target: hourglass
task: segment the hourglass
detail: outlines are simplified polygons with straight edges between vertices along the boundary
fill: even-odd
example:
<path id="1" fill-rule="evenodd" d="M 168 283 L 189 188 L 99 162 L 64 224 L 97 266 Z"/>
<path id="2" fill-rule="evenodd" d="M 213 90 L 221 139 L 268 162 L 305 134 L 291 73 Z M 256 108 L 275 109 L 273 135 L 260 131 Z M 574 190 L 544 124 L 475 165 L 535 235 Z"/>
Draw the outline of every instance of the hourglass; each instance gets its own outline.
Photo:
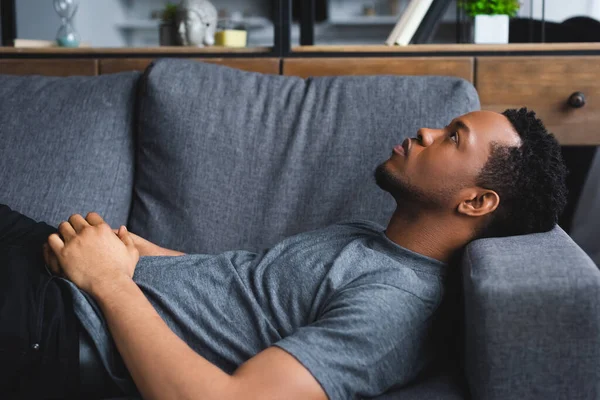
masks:
<path id="1" fill-rule="evenodd" d="M 61 19 L 61 25 L 57 33 L 56 39 L 59 46 L 64 47 L 79 47 L 79 36 L 73 26 L 72 21 L 78 7 L 78 0 L 54 0 L 53 2 L 55 11 Z"/>

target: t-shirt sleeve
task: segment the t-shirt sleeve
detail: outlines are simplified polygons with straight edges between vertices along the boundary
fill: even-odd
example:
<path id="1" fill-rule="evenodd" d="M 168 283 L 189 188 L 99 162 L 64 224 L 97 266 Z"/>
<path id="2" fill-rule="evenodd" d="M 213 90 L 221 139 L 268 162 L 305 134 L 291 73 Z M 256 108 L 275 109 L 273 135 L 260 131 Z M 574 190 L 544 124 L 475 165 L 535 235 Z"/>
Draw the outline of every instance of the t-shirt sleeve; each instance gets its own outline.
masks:
<path id="1" fill-rule="evenodd" d="M 421 299 L 412 293 L 384 284 L 370 284 L 343 290 L 327 303 L 319 319 L 313 323 L 298 330 L 275 344 L 296 358 L 318 381 L 330 399 L 352 399 L 362 396 L 366 397 L 377 396 L 395 385 L 408 383 L 424 366 L 427 360 L 428 340 L 428 330 L 435 305 Z"/>

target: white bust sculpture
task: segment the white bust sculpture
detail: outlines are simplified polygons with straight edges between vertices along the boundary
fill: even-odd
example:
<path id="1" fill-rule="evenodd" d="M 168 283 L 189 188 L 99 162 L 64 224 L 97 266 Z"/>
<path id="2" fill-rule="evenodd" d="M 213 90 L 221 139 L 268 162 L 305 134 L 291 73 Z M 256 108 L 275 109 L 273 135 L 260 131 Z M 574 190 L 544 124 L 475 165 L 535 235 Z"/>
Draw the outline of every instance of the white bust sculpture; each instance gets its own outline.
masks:
<path id="1" fill-rule="evenodd" d="M 218 14 L 216 8 L 208 0 L 182 0 L 178 7 L 177 17 L 176 22 L 180 40 L 182 45 L 187 46 L 196 46 L 201 47 L 214 45 L 214 37 L 217 26 Z"/>

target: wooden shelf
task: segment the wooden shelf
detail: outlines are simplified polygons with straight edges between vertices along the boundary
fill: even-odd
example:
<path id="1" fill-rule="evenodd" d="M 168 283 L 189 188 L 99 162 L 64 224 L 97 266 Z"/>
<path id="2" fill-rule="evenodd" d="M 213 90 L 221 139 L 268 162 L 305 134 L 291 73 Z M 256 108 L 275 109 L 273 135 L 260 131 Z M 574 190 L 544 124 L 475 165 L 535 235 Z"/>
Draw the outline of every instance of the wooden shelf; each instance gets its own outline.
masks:
<path id="1" fill-rule="evenodd" d="M 425 53 L 446 52 L 504 52 L 508 51 L 513 52 L 525 51 L 529 52 L 534 51 L 566 51 L 589 50 L 600 50 L 600 43 L 515 43 L 513 44 L 493 44 L 489 45 L 471 44 L 425 44 L 402 46 L 372 45 L 350 46 L 297 46 L 292 48 L 292 52 L 305 53 L 342 53 L 346 52 L 353 53 L 376 53 L 421 52 Z"/>
<path id="2" fill-rule="evenodd" d="M 494 45 L 459 44 L 431 44 L 400 46 L 372 45 L 352 46 L 299 46 L 292 49 L 293 53 L 292 57 L 300 57 L 304 54 L 309 57 L 342 57 L 346 54 L 353 57 L 372 57 L 401 56 L 405 53 L 407 57 L 489 56 L 494 55 L 502 56 L 519 55 L 600 55 L 600 43 L 549 43 L 545 44 L 529 43 L 522 44 Z M 132 58 L 147 57 L 216 57 L 234 57 L 238 55 L 242 57 L 263 57 L 273 51 L 271 47 L 228 48 L 215 46 L 202 48 L 177 46 L 170 47 L 164 46 L 160 47 L 132 48 L 128 47 L 116 48 L 100 48 L 90 47 L 71 49 L 72 48 L 50 47 L 27 48 L 0 47 L 0 58 L 32 58 L 36 56 L 44 58 L 59 58 L 122 57 L 128 56 Z"/>
<path id="3" fill-rule="evenodd" d="M 159 47 L 137 48 L 96 48 L 92 47 L 88 48 L 63 48 L 59 47 L 41 48 L 26 48 L 0 47 L 0 55 L 4 54 L 53 55 L 86 56 L 104 54 L 113 55 L 130 55 L 134 56 L 147 55 L 200 55 L 208 53 L 230 54 L 267 53 L 271 51 L 271 48 L 267 47 L 233 48 L 228 48 L 216 46 L 200 48 L 201 47 L 165 46 Z"/>

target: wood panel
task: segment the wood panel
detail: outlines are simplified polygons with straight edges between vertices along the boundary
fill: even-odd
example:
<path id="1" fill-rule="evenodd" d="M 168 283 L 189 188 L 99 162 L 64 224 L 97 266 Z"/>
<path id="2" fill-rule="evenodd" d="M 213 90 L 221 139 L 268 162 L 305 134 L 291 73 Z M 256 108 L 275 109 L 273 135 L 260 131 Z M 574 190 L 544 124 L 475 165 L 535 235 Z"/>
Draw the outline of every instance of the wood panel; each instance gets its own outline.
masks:
<path id="1" fill-rule="evenodd" d="M 98 74 L 98 64 L 97 60 L 91 59 L 8 59 L 6 60 L 0 60 L 0 73 L 4 74 L 23 75 L 69 76 L 74 75 L 93 76 Z"/>
<path id="2" fill-rule="evenodd" d="M 272 74 L 279 74 L 280 62 L 279 58 L 193 58 L 193 60 L 217 64 L 248 71 Z M 100 74 L 106 74 L 127 71 L 142 71 L 154 60 L 151 58 L 109 58 L 107 59 L 101 59 L 99 67 Z"/>
<path id="3" fill-rule="evenodd" d="M 545 124 L 548 130 L 554 133 L 562 145 L 600 145 L 600 56 L 571 56 L 569 57 L 482 57 L 477 59 L 476 84 L 482 108 L 497 111 L 525 106 L 535 111 Z M 567 102 L 570 96 L 578 90 L 586 95 L 586 104 L 581 108 L 570 107 Z"/>
<path id="4" fill-rule="evenodd" d="M 292 52 L 303 53 L 307 52 L 334 53 L 352 52 L 367 53 L 430 53 L 447 52 L 460 53 L 496 52 L 503 53 L 524 51 L 528 52 L 593 51 L 600 51 L 600 43 L 512 43 L 510 44 L 421 44 L 402 46 L 372 45 L 333 45 L 297 46 L 292 48 Z M 41 54 L 47 56 L 51 55 L 59 57 L 66 55 L 109 57 L 113 54 L 123 56 L 129 55 L 155 57 L 158 53 L 162 56 L 176 56 L 181 55 L 202 57 L 202 54 L 209 53 L 217 54 L 221 53 L 234 54 L 263 54 L 271 52 L 273 48 L 267 47 L 229 48 L 214 46 L 205 48 L 177 46 L 163 46 L 159 47 L 129 48 L 104 48 L 96 47 L 64 48 L 58 47 L 36 48 L 0 47 L 0 55 L 4 54 L 14 58 L 20 54 L 26 55 Z"/>
<path id="5" fill-rule="evenodd" d="M 377 75 L 381 74 L 404 75 L 445 75 L 463 78 L 471 82 L 473 81 L 473 71 L 474 59 L 470 57 L 442 57 L 395 58 L 379 57 L 366 57 L 362 58 L 287 58 L 283 60 L 283 74 L 303 77 L 316 76 L 361 75 Z"/>

